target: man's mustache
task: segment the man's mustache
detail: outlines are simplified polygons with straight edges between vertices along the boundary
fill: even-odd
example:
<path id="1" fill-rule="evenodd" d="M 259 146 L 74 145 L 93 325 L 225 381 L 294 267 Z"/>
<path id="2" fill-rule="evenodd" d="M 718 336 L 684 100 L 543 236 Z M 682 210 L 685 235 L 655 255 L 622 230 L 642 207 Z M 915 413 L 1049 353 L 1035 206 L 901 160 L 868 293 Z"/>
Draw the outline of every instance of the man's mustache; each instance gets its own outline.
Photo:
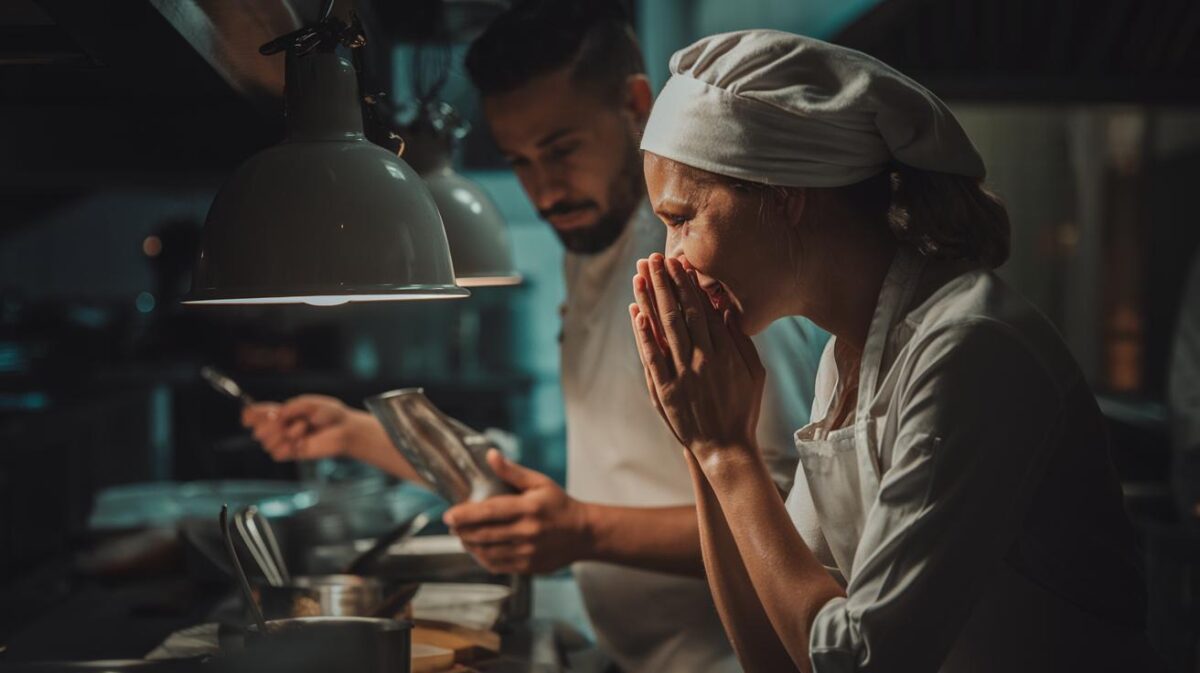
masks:
<path id="1" fill-rule="evenodd" d="M 543 219 L 549 219 L 556 216 L 565 215 L 580 211 L 597 209 L 599 207 L 592 201 L 583 201 L 579 202 L 560 202 L 553 205 L 549 208 L 537 211 Z"/>

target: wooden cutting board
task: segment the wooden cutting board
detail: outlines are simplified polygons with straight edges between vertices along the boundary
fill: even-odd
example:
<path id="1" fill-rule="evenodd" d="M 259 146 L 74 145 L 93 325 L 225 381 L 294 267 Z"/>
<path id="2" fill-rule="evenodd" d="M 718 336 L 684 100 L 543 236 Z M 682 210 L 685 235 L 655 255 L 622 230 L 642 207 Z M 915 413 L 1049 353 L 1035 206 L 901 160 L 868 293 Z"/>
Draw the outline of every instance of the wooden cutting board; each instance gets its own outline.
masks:
<path id="1" fill-rule="evenodd" d="M 499 634 L 491 631 L 476 630 L 449 623 L 426 620 L 416 620 L 412 632 L 412 643 L 421 643 L 452 650 L 455 655 L 455 662 L 466 663 L 493 656 L 500 651 L 501 642 Z"/>
<path id="2" fill-rule="evenodd" d="M 412 642 L 411 673 L 437 673 L 455 668 L 455 654 L 453 650 L 424 643 Z"/>

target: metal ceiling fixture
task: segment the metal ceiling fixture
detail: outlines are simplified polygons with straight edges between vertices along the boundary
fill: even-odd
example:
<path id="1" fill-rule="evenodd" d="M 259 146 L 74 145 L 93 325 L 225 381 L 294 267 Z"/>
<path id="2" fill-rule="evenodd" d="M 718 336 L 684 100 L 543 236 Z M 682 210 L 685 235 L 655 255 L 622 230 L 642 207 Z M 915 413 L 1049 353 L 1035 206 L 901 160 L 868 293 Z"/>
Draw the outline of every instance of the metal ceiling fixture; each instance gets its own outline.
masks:
<path id="1" fill-rule="evenodd" d="M 356 69 L 338 50 L 360 48 L 366 41 L 355 17 L 346 22 L 332 15 L 333 0 L 327 0 L 317 22 L 262 45 L 263 55 L 286 51 L 285 101 L 287 134 L 285 141 L 254 156 L 239 167 L 218 194 L 208 214 L 187 304 L 295 304 L 334 305 L 358 301 L 454 298 L 470 294 L 457 284 L 441 216 L 429 190 L 408 163 L 364 138 Z"/>

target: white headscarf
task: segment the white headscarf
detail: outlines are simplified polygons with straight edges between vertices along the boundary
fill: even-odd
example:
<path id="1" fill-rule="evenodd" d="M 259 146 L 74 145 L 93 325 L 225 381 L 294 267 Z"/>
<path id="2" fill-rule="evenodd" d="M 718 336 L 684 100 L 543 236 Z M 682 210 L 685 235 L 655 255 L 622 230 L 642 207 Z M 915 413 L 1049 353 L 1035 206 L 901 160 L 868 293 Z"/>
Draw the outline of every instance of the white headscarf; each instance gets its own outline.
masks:
<path id="1" fill-rule="evenodd" d="M 675 53 L 670 61 L 671 76 L 654 105 L 643 136 L 641 149 L 711 172 L 753 182 L 798 187 L 838 187 L 858 182 L 882 172 L 893 161 L 928 170 L 981 178 L 986 174 L 983 161 L 956 119 L 943 102 L 919 84 L 876 59 L 859 52 L 806 37 L 778 31 L 749 30 L 709 36 Z"/>

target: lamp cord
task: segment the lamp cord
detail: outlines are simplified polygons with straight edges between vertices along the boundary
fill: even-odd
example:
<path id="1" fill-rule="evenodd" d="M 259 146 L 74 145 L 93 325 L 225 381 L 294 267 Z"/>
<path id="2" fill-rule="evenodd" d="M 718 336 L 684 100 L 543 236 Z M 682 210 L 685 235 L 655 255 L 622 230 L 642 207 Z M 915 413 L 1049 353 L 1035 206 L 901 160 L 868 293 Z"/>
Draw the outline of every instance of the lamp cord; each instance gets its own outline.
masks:
<path id="1" fill-rule="evenodd" d="M 259 51 L 261 55 L 272 55 L 284 51 L 288 51 L 296 55 L 305 55 L 315 50 L 332 51 L 341 46 L 356 49 L 366 44 L 366 36 L 358 17 L 354 12 L 349 13 L 350 23 L 332 15 L 335 0 L 326 0 L 323 6 L 318 20 L 314 23 L 274 39 L 260 46 Z"/>
<path id="2" fill-rule="evenodd" d="M 416 115 L 410 125 L 418 128 L 423 127 L 437 135 L 448 137 L 452 143 L 464 137 L 470 131 L 470 123 L 461 117 L 455 109 L 439 97 L 448 80 L 453 63 L 451 47 L 447 44 L 417 44 L 412 57 L 410 76 L 413 96 L 416 103 Z"/>
<path id="3" fill-rule="evenodd" d="M 414 96 L 419 107 L 423 108 L 437 98 L 448 80 L 451 66 L 451 53 L 448 45 L 438 45 L 431 48 L 419 43 L 414 50 L 411 69 L 411 78 Z M 427 60 L 427 54 L 433 58 Z"/>

